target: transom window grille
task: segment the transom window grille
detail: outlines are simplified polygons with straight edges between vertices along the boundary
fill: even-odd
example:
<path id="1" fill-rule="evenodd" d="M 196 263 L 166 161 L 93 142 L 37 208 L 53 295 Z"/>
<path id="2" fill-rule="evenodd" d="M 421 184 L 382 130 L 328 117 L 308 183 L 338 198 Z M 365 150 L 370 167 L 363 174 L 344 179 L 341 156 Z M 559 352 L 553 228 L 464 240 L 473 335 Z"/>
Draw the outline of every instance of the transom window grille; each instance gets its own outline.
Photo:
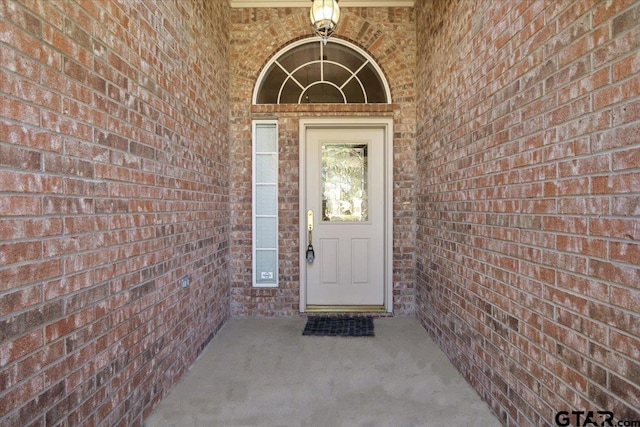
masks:
<path id="1" fill-rule="evenodd" d="M 343 103 L 390 103 L 390 94 L 386 80 L 374 60 L 365 52 L 351 44 L 339 39 L 330 39 L 326 45 L 318 38 L 301 41 L 286 48 L 272 59 L 265 67 L 260 75 L 254 97 L 254 103 L 259 104 Z"/>

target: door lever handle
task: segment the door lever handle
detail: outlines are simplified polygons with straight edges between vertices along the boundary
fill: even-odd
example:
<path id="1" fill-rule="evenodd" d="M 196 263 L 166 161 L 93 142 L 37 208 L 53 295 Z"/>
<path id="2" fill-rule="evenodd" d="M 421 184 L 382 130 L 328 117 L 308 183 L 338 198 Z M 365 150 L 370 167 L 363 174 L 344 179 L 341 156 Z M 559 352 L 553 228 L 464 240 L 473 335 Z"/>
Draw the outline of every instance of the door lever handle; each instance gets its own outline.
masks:
<path id="1" fill-rule="evenodd" d="M 314 215 L 313 210 L 308 210 L 307 215 L 307 219 L 308 241 L 308 245 L 306 253 L 306 259 L 309 264 L 313 263 L 315 256 L 315 252 L 313 248 L 312 241 L 312 233 L 314 225 Z"/>

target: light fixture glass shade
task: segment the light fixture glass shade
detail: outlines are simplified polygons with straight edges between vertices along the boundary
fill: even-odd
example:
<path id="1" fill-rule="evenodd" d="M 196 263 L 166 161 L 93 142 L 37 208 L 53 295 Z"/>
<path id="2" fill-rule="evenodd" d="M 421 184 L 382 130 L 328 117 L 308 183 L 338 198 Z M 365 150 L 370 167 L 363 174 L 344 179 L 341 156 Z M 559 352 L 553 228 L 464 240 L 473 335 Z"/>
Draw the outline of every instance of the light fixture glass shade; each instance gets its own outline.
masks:
<path id="1" fill-rule="evenodd" d="M 340 11 L 337 0 L 314 0 L 310 10 L 310 20 L 315 32 L 321 37 L 326 45 L 327 40 L 334 32 L 339 20 L 340 15 Z"/>

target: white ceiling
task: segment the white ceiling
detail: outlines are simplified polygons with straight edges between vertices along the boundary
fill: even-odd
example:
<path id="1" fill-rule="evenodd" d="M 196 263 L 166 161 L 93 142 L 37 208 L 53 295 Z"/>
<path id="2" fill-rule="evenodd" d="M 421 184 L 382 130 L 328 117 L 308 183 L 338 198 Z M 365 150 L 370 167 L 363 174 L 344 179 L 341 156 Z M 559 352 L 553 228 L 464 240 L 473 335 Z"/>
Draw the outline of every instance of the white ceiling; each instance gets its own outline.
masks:
<path id="1" fill-rule="evenodd" d="M 231 0 L 231 7 L 239 8 L 248 7 L 246 8 L 255 7 L 310 7 L 311 0 Z M 338 4 L 342 7 L 413 7 L 416 0 L 340 0 Z"/>

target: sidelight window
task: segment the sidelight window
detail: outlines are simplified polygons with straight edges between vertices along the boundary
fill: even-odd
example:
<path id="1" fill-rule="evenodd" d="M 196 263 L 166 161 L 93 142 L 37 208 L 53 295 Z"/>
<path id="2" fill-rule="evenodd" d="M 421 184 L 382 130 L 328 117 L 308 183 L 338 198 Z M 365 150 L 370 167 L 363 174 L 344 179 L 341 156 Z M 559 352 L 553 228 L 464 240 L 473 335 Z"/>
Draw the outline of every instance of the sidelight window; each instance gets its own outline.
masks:
<path id="1" fill-rule="evenodd" d="M 253 285 L 259 287 L 276 287 L 278 283 L 278 162 L 277 123 L 273 121 L 254 121 L 252 152 L 253 156 L 253 250 Z"/>

